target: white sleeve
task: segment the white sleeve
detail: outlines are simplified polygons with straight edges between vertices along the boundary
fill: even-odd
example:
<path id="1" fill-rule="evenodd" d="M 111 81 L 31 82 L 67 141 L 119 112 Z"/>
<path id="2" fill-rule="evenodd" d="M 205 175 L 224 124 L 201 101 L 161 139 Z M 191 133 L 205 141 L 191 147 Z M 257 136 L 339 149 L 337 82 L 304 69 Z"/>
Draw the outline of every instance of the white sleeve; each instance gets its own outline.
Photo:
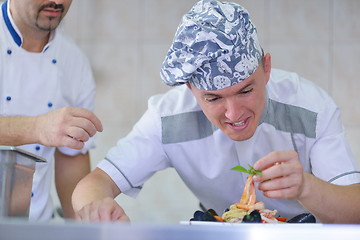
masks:
<path id="1" fill-rule="evenodd" d="M 344 132 L 344 128 L 341 122 L 340 112 L 338 108 L 331 104 L 328 107 L 328 108 L 318 114 L 317 133 L 317 139 L 311 150 L 310 159 L 313 174 L 323 180 L 331 182 L 335 184 L 346 185 L 356 183 L 360 183 L 360 174 L 358 165 L 354 158 L 346 139 L 346 136 Z"/>
<path id="2" fill-rule="evenodd" d="M 140 120 L 136 124 L 133 129 L 125 138 L 121 139 L 117 142 L 117 145 L 110 149 L 105 159 L 102 160 L 97 166 L 109 175 L 121 190 L 121 192 L 132 197 L 136 197 L 146 180 L 148 180 L 153 174 L 170 166 L 167 156 L 163 150 L 161 136 L 161 118 L 157 113 L 147 110 Z"/>

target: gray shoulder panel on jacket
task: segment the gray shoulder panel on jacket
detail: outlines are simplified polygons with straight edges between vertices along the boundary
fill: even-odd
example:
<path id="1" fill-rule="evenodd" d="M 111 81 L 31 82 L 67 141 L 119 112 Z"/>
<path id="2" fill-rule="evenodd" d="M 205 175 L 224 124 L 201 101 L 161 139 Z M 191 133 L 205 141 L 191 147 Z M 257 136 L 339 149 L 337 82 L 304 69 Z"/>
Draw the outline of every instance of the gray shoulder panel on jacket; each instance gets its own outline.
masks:
<path id="1" fill-rule="evenodd" d="M 183 142 L 200 139 L 210 136 L 216 129 L 216 128 L 206 117 L 202 111 L 191 112 L 183 113 L 175 115 L 163 117 L 161 118 L 162 126 L 162 140 L 163 144 L 167 144 Z"/>
<path id="2" fill-rule="evenodd" d="M 269 124 L 273 126 L 278 130 L 295 134 L 303 134 L 307 137 L 312 138 L 316 138 L 316 133 L 317 113 L 311 111 L 304 108 L 282 103 L 269 99 L 268 98 L 267 107 L 267 111 L 262 121 Z"/>

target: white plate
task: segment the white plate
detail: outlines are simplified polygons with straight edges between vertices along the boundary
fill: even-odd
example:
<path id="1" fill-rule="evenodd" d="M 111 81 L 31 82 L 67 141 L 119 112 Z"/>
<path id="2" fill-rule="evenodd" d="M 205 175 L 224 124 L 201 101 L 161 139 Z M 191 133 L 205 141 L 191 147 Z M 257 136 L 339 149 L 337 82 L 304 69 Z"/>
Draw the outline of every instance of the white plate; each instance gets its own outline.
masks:
<path id="1" fill-rule="evenodd" d="M 180 221 L 180 224 L 185 225 L 201 225 L 222 226 L 226 225 L 229 226 L 238 226 L 243 224 L 241 223 L 237 223 L 223 222 L 219 222 L 203 221 Z M 258 224 L 257 222 L 256 224 Z"/>

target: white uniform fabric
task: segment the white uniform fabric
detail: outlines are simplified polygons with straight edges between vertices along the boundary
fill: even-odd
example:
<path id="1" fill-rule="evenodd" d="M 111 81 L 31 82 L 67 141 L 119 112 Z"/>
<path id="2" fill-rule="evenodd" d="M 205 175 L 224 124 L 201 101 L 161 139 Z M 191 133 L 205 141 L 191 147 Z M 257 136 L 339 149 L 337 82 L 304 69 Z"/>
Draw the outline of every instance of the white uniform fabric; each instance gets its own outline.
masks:
<path id="1" fill-rule="evenodd" d="M 237 165 L 247 166 L 252 165 L 260 158 L 273 151 L 282 150 L 297 150 L 304 170 L 312 173 L 319 178 L 337 184 L 351 184 L 360 182 L 360 174 L 344 136 L 344 130 L 340 118 L 339 110 L 329 96 L 322 90 L 310 82 L 293 73 L 273 69 L 267 88 L 267 105 L 261 121 L 253 137 L 246 141 L 237 142 L 230 139 L 221 131 L 211 124 L 205 117 L 192 94 L 185 85 L 174 88 L 163 95 L 154 96 L 149 101 L 148 110 L 134 127 L 128 136 L 118 141 L 117 145 L 109 151 L 106 158 L 99 163 L 98 167 L 106 172 L 115 182 L 122 192 L 133 197 L 137 195 L 143 185 L 155 172 L 170 167 L 174 168 L 188 187 L 205 207 L 214 209 L 220 214 L 232 204 L 240 200 L 247 175 L 230 169 Z M 280 216 L 291 217 L 307 211 L 296 201 L 266 198 L 261 193 L 257 192 L 258 199 L 264 202 L 267 209 L 277 209 Z"/>
<path id="2" fill-rule="evenodd" d="M 22 38 L 10 15 L 9 2 L 4 2 L 1 7 L 0 34 L 0 116 L 33 116 L 43 114 L 67 106 L 80 107 L 93 110 L 95 95 L 95 84 L 89 62 L 85 56 L 75 44 L 64 36 L 60 28 L 53 32 L 50 40 L 41 53 L 28 52 L 21 47 Z M 30 212 L 30 220 L 49 220 L 53 214 L 53 208 L 50 193 L 50 189 L 53 177 L 55 148 L 36 144 L 20 146 L 20 148 L 45 158 L 48 163 L 37 163 L 34 176 Z M 86 144 L 84 148 L 79 151 L 64 147 L 58 149 L 63 153 L 72 156 L 81 153 L 85 153 L 94 146 L 92 138 Z"/>

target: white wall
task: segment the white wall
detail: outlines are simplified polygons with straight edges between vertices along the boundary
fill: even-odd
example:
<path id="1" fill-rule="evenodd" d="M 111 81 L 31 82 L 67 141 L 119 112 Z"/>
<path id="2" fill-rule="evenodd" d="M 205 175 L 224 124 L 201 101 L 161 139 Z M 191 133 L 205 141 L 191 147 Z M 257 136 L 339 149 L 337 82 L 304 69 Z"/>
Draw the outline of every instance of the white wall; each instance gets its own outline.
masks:
<path id="1" fill-rule="evenodd" d="M 97 148 L 91 152 L 93 168 L 103 158 L 109 148 L 114 145 L 119 138 L 125 136 L 145 110 L 148 97 L 156 93 L 165 92 L 168 88 L 160 81 L 159 68 L 170 45 L 181 16 L 190 9 L 196 1 L 190 0 L 74 0 L 65 22 L 65 29 L 76 41 L 88 56 L 92 64 L 98 88 L 97 93 L 96 112 L 103 122 L 105 131 L 97 136 Z M 348 138 L 356 158 L 360 163 L 360 108 L 358 101 L 360 86 L 358 71 L 360 67 L 360 0 L 304 0 L 300 1 L 290 0 L 234 0 L 248 9 L 257 28 L 264 50 L 271 53 L 274 67 L 297 72 L 327 90 L 337 103 L 342 111 Z M 187 189 L 173 170 L 166 170 L 155 175 L 144 187 L 143 191 L 136 200 L 121 195 L 118 199 L 134 222 L 176 222 L 189 219 L 198 206 L 198 202 Z"/>

